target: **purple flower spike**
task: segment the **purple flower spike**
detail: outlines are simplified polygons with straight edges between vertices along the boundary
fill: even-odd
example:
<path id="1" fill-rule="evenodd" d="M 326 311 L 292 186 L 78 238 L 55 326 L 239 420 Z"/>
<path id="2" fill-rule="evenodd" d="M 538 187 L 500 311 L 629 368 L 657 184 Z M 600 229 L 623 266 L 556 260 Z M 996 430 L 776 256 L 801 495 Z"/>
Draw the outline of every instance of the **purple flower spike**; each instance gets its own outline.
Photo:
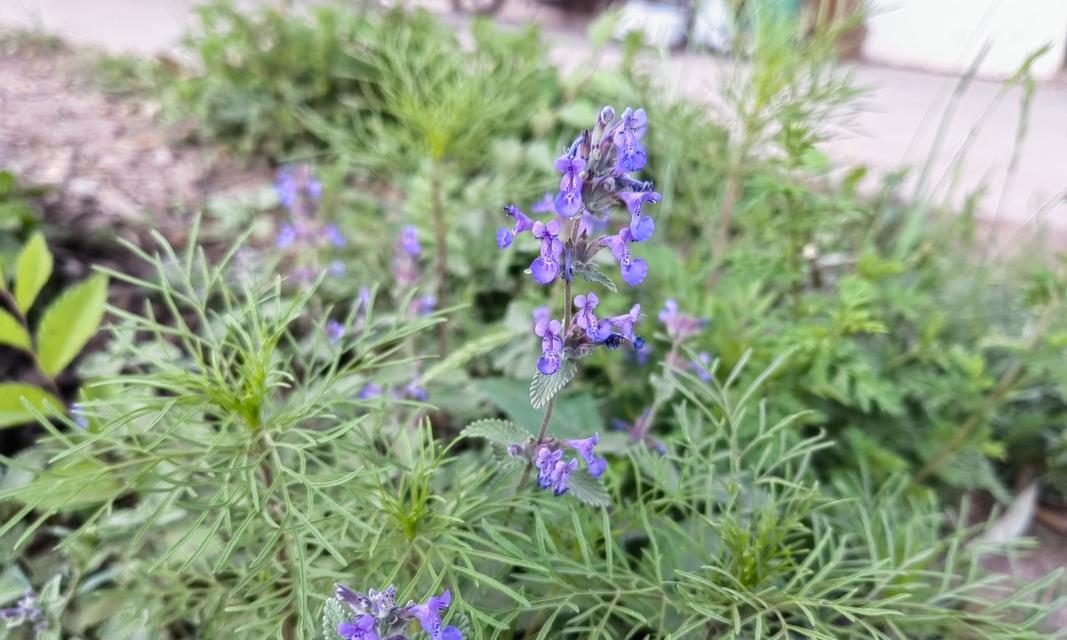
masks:
<path id="1" fill-rule="evenodd" d="M 574 298 L 574 305 L 578 310 L 574 318 L 576 325 L 586 331 L 591 336 L 596 335 L 599 325 L 598 320 L 594 312 L 599 303 L 599 297 L 594 293 L 591 292 L 585 296 L 580 294 Z"/>
<path id="2" fill-rule="evenodd" d="M 514 226 L 510 231 L 506 228 L 500 228 L 497 233 L 497 241 L 498 247 L 502 249 L 510 246 L 517 235 L 532 230 L 534 226 L 534 222 L 517 207 L 514 205 L 508 205 L 504 207 L 504 213 L 515 220 Z"/>
<path id="3" fill-rule="evenodd" d="M 532 231 L 533 236 L 541 241 L 540 256 L 532 262 L 530 268 L 535 280 L 542 284 L 549 284 L 555 280 L 559 272 L 559 261 L 563 251 L 563 244 L 558 238 L 560 227 L 558 220 L 551 220 L 546 223 L 539 222 L 534 223 Z"/>
<path id="4" fill-rule="evenodd" d="M 422 628 L 432 640 L 444 640 L 444 630 L 441 625 L 441 612 L 448 608 L 451 602 L 451 592 L 447 590 L 438 596 L 429 598 L 426 603 L 409 606 L 403 613 L 418 620 Z"/>
<path id="5" fill-rule="evenodd" d="M 542 355 L 537 362 L 538 371 L 544 375 L 551 375 L 559 369 L 561 362 L 561 354 L 563 342 L 561 335 L 562 328 L 560 321 L 552 320 L 548 322 L 538 322 L 534 328 L 535 334 L 542 339 Z"/>
<path id="6" fill-rule="evenodd" d="M 421 253 L 421 246 L 418 239 L 418 233 L 417 228 L 411 225 L 405 225 L 401 230 L 399 241 L 399 245 L 406 254 L 412 257 L 418 257 Z"/>

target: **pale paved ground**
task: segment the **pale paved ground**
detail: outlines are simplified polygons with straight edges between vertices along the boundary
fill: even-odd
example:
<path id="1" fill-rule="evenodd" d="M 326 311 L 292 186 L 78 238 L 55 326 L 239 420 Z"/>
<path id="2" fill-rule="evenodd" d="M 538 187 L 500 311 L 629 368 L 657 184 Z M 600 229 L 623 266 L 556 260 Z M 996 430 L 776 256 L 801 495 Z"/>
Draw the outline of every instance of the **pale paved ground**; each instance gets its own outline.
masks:
<path id="1" fill-rule="evenodd" d="M 923 190 L 936 201 L 958 202 L 970 191 L 983 188 L 986 193 L 981 209 L 984 219 L 1016 226 L 1039 216 L 1055 229 L 1067 233 L 1067 83 L 1061 79 L 1040 86 L 1033 99 L 1027 133 L 1018 150 L 1018 162 L 1013 177 L 1006 176 L 1017 140 L 1021 92 L 1012 90 L 987 114 L 1001 85 L 977 80 L 954 106 L 954 115 L 931 165 L 931 178 Z M 863 103 L 864 108 L 847 129 L 827 145 L 827 151 L 838 163 L 865 163 L 883 173 L 904 166 L 920 166 L 929 155 L 934 134 L 957 78 L 857 64 L 853 67 L 858 84 L 871 89 Z M 197 0 L 0 0 L 0 25 L 36 26 L 74 42 L 105 47 L 111 51 L 149 54 L 173 50 L 191 22 L 190 8 Z M 552 58 L 568 70 L 588 60 L 589 48 L 582 35 L 589 18 L 569 16 L 554 9 L 522 0 L 510 0 L 501 19 L 512 24 L 540 22 L 552 47 Z M 666 91 L 715 102 L 720 77 L 730 62 L 711 56 L 684 53 L 656 63 L 655 73 Z M 970 136 L 977 122 L 983 124 L 970 142 L 964 165 L 954 163 L 956 153 Z M 421 0 L 438 8 L 443 8 L 443 0 Z M 249 4 L 269 0 L 245 0 Z"/>

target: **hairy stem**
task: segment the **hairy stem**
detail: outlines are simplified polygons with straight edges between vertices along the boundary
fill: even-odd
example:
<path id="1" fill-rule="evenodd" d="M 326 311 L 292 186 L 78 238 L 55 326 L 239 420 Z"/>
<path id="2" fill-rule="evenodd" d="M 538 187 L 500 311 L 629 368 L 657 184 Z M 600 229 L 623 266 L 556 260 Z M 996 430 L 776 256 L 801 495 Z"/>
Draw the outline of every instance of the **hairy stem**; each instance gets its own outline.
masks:
<path id="1" fill-rule="evenodd" d="M 440 163 L 435 161 L 433 165 L 431 183 L 431 205 L 434 227 L 436 250 L 436 269 L 437 273 L 436 290 L 437 304 L 438 308 L 445 308 L 447 304 L 447 277 L 448 261 L 447 230 L 443 200 L 443 187 Z M 443 356 L 447 351 L 447 339 L 446 322 L 437 324 L 437 344 L 439 355 Z"/>

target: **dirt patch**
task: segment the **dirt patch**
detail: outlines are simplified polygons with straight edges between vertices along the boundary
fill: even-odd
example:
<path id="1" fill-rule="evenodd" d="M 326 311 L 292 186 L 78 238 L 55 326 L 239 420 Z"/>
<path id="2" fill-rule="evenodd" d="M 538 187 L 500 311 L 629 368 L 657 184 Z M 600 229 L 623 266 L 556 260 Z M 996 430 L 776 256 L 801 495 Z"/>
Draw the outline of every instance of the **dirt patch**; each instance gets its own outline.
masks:
<path id="1" fill-rule="evenodd" d="M 191 215 L 201 207 L 206 197 L 260 186 L 271 177 L 267 167 L 247 168 L 217 149 L 179 144 L 188 132 L 158 123 L 158 106 L 149 101 L 112 97 L 92 86 L 84 59 L 73 51 L 24 47 L 0 52 L 0 168 L 11 170 L 23 183 L 48 187 L 42 203 L 45 223 L 61 241 L 66 234 L 121 236 L 141 244 L 149 230 L 156 229 L 177 245 L 182 245 Z"/>

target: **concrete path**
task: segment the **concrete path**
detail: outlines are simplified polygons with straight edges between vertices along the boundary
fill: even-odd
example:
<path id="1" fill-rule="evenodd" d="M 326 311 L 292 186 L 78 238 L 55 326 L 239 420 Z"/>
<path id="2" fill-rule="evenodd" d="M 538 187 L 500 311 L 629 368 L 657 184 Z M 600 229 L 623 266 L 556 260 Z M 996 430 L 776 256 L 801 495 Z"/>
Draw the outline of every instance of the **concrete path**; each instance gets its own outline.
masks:
<path id="1" fill-rule="evenodd" d="M 861 111 L 848 128 L 827 144 L 827 153 L 841 164 L 863 163 L 882 173 L 904 166 L 919 167 L 932 157 L 923 195 L 936 202 L 960 203 L 971 191 L 984 190 L 980 212 L 987 222 L 1015 227 L 1039 218 L 1059 233 L 1067 232 L 1067 82 L 1055 81 L 1039 86 L 1030 104 L 1025 136 L 1019 136 L 1022 92 L 1014 89 L 998 97 L 1000 83 L 973 81 L 964 95 L 950 101 L 958 78 L 857 64 L 852 68 L 858 85 L 869 88 Z M 191 10 L 196 0 L 0 0 L 0 26 L 33 27 L 76 43 L 102 47 L 113 52 L 152 54 L 173 50 L 193 21 Z M 589 18 L 571 16 L 550 7 L 525 0 L 510 0 L 500 19 L 508 24 L 540 23 L 552 47 L 551 56 L 566 71 L 588 60 L 590 48 L 583 35 Z M 714 103 L 723 73 L 732 63 L 721 58 L 700 54 L 681 54 L 657 61 L 655 70 L 665 91 Z M 931 150 L 946 107 L 952 114 L 933 155 Z M 423 0 L 433 10 L 446 12 L 445 0 Z M 962 164 L 956 161 L 957 152 L 966 146 Z M 267 3 L 271 0 L 245 0 L 245 4 Z M 1012 159 L 1017 156 L 1014 171 L 1009 175 Z M 618 55 L 608 52 L 607 61 Z"/>

